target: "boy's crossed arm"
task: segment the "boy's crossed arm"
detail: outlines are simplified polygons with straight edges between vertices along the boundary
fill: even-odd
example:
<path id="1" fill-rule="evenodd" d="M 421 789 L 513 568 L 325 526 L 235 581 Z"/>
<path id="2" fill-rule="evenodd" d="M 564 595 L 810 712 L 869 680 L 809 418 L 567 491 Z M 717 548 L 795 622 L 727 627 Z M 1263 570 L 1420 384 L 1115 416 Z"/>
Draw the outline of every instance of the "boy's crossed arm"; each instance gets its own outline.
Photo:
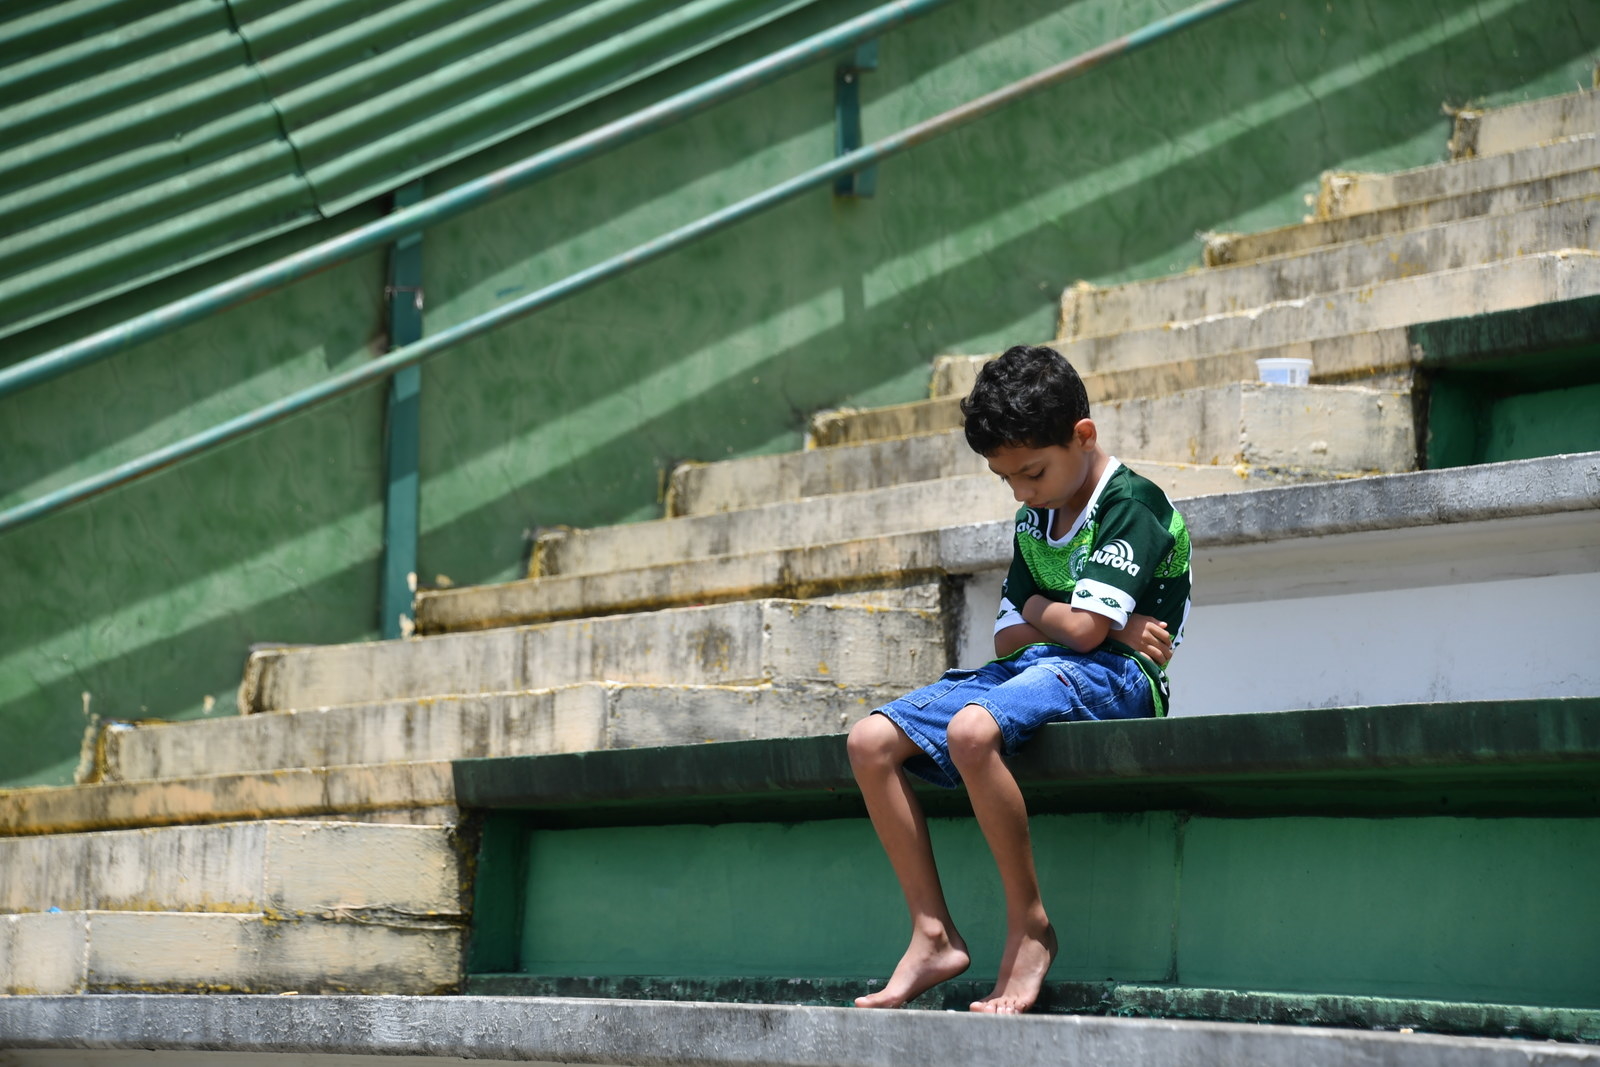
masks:
<path id="1" fill-rule="evenodd" d="M 996 656 L 1003 657 L 1029 644 L 1044 642 L 1060 644 L 1079 652 L 1089 652 L 1098 647 L 1110 636 L 1148 657 L 1158 665 L 1164 666 L 1172 655 L 1171 638 L 1166 623 L 1147 615 L 1132 614 L 1123 628 L 1114 630 L 1111 619 L 1095 612 L 1081 610 L 1036 593 L 1027 597 L 1019 612 L 1027 622 L 1000 630 L 994 636 Z"/>

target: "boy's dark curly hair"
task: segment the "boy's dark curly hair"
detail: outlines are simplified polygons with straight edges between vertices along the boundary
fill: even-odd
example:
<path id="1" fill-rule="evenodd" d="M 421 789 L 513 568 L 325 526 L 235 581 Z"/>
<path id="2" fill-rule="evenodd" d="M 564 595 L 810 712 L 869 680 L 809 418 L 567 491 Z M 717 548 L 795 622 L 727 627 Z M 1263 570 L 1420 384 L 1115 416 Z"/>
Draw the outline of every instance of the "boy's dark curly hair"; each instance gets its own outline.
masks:
<path id="1" fill-rule="evenodd" d="M 971 393 L 961 402 L 967 442 L 975 452 L 987 456 L 1006 446 L 1036 448 L 1065 444 L 1071 437 L 1074 426 L 1090 414 L 1085 388 L 1077 372 L 1059 352 L 1047 346 L 1014 346 L 982 367 Z"/>

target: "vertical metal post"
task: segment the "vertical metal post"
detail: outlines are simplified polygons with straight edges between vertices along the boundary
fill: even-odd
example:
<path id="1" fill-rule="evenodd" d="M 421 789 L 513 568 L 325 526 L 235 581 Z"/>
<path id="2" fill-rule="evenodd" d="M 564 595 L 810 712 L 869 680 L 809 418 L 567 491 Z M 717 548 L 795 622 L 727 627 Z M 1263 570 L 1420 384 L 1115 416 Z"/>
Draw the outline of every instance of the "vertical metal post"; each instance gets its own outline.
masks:
<path id="1" fill-rule="evenodd" d="M 412 631 L 419 528 L 420 366 L 415 364 L 396 371 L 390 379 L 385 424 L 385 483 L 384 542 L 380 595 L 380 631 L 385 640 L 408 635 Z M 404 348 L 422 339 L 422 233 L 415 233 L 397 240 L 390 249 L 386 295 L 390 349 Z M 401 210 L 422 200 L 423 183 L 420 179 L 395 192 L 391 210 Z"/>
<path id="2" fill-rule="evenodd" d="M 843 156 L 862 147 L 860 77 L 863 72 L 876 70 L 878 65 L 878 44 L 876 39 L 859 44 L 850 58 L 839 63 L 835 71 L 836 157 Z M 872 165 L 854 173 L 841 175 L 834 181 L 834 196 L 839 197 L 870 197 L 875 194 L 877 167 Z"/>

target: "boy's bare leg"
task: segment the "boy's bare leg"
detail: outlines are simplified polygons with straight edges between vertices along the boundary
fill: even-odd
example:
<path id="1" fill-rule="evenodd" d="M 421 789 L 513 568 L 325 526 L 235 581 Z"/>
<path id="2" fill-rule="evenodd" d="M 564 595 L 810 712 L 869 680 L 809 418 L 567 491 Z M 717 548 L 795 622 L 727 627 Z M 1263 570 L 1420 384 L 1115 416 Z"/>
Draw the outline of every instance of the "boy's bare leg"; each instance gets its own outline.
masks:
<path id="1" fill-rule="evenodd" d="M 949 730 L 951 756 L 965 781 L 976 818 L 995 859 L 1005 893 L 1007 916 L 1007 938 L 994 991 L 970 1006 L 973 1011 L 996 1013 L 1026 1013 L 1034 1004 L 1057 951 L 1057 940 L 1041 900 L 1031 849 L 1026 806 L 1019 786 L 1001 757 L 1002 739 L 998 724 L 982 705 L 967 705 L 952 719 Z"/>
<path id="2" fill-rule="evenodd" d="M 923 809 L 913 793 L 903 767 L 904 762 L 921 751 L 886 715 L 874 714 L 858 722 L 849 735 L 848 748 L 853 771 L 863 795 L 872 822 L 904 894 L 913 925 L 909 945 L 883 990 L 855 999 L 858 1007 L 900 1007 L 935 985 L 964 972 L 971 959 L 951 917 L 940 885 Z"/>

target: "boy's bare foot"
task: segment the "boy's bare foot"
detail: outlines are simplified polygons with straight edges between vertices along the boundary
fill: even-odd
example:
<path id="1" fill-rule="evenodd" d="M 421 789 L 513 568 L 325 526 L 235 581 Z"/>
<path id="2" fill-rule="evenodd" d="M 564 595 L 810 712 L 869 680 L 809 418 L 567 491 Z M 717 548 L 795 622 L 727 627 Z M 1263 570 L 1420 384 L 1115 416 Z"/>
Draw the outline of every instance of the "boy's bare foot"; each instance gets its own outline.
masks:
<path id="1" fill-rule="evenodd" d="M 958 935 L 941 933 L 934 938 L 914 933 L 911 943 L 883 990 L 856 998 L 855 1006 L 866 1008 L 899 1008 L 928 989 L 960 974 L 969 966 L 970 958 L 965 945 Z"/>
<path id="2" fill-rule="evenodd" d="M 1019 1014 L 1029 1011 L 1037 999 L 1045 977 L 1058 951 L 1057 938 L 1052 926 L 1047 923 L 1041 932 L 1017 931 L 1009 934 L 995 988 L 990 994 L 970 1005 L 970 1011 L 1001 1014 Z"/>

